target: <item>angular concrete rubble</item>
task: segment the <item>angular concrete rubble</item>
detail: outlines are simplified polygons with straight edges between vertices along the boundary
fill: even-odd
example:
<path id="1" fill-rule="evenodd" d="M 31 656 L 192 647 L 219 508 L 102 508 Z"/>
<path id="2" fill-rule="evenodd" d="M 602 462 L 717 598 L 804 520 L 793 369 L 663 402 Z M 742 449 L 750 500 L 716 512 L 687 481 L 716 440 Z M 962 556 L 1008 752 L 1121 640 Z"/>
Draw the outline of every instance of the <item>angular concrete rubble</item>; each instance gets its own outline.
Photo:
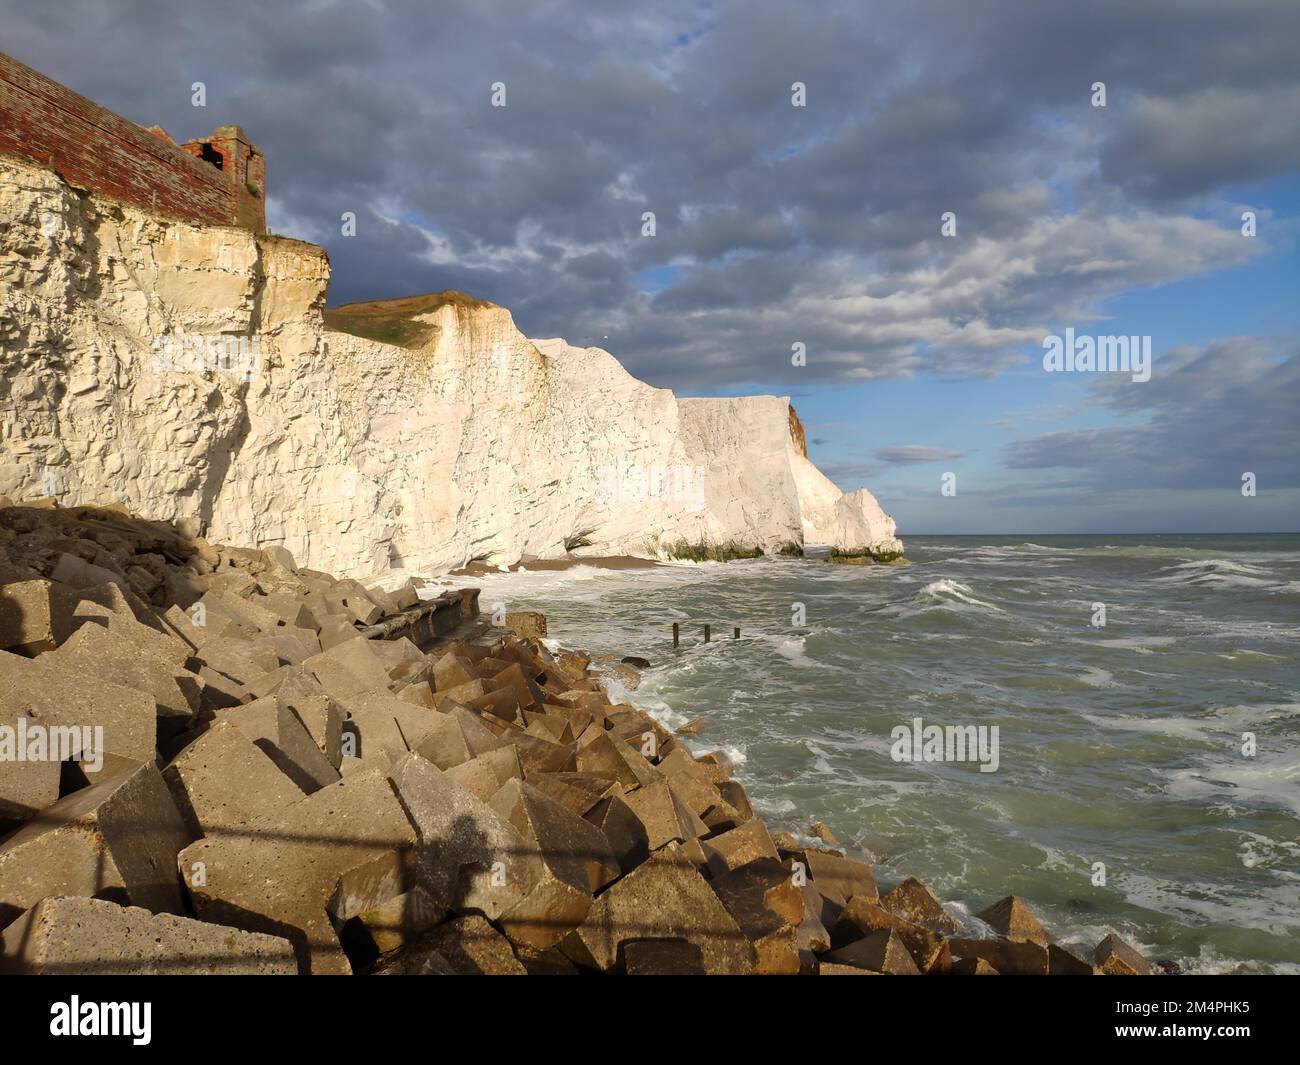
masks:
<path id="1" fill-rule="evenodd" d="M 661 725 L 637 706 L 610 701 L 607 684 L 631 691 L 647 662 L 548 650 L 541 614 L 508 614 L 504 630 L 480 622 L 474 590 L 422 598 L 414 583 L 387 590 L 302 569 L 281 545 L 232 549 L 113 507 L 0 506 L 0 970 L 19 972 L 282 972 L 407 974 L 746 973 L 849 975 L 1148 972 L 1146 959 L 1114 934 L 1101 942 L 1091 963 L 1058 946 L 1021 900 L 1009 896 L 978 914 L 996 936 L 977 939 L 915 878 L 880 894 L 868 862 L 768 832 L 721 754 L 696 755 Z M 102 729 L 102 763 L 5 759 L 6 744 L 35 728 Z"/>

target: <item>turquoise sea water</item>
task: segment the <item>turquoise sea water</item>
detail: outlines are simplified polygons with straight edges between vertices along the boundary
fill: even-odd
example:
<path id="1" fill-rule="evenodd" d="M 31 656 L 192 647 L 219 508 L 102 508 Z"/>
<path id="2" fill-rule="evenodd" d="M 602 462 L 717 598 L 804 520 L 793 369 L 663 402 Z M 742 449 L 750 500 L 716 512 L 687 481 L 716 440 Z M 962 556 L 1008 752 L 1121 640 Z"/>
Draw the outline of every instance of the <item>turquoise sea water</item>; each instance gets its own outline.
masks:
<path id="1" fill-rule="evenodd" d="M 805 832 L 811 821 L 824 821 L 846 847 L 868 855 L 882 884 L 916 874 L 965 915 L 1011 892 L 1023 896 L 1062 941 L 1088 950 L 1110 929 L 1189 972 L 1300 971 L 1300 536 L 910 537 L 906 567 L 845 567 L 809 559 L 670 566 L 636 571 L 577 570 L 494 575 L 478 580 L 484 605 L 545 611 L 553 640 L 598 654 L 638 654 L 654 663 L 630 698 L 673 726 L 698 717 L 707 722 L 692 748 L 728 750 L 738 762 L 737 774 L 770 826 Z M 890 731 L 919 717 L 926 724 L 999 726 L 999 766 L 992 774 L 970 763 L 894 761 Z M 682 649 L 671 647 L 672 622 L 682 625 Z M 701 643 L 704 622 L 713 625 L 713 643 Z M 1105 886 L 1094 883 L 1097 862 L 1105 865 Z M 1242 754 L 1247 734 L 1254 736 L 1255 754 Z M 1104 603 L 1106 626 L 1092 624 Z"/>

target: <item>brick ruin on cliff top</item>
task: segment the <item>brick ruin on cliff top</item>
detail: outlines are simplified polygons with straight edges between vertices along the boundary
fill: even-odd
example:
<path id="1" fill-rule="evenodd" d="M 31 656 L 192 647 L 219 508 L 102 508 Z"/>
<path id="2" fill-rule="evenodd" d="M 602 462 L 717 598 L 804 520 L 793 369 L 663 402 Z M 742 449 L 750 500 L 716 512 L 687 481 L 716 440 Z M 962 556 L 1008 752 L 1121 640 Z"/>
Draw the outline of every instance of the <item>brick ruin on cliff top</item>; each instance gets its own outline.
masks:
<path id="1" fill-rule="evenodd" d="M 14 154 L 53 168 L 71 185 L 196 222 L 238 226 L 265 233 L 265 166 L 262 154 L 236 125 L 218 126 L 210 137 L 177 145 L 161 127 L 144 128 L 109 111 L 0 52 L 0 153 Z"/>

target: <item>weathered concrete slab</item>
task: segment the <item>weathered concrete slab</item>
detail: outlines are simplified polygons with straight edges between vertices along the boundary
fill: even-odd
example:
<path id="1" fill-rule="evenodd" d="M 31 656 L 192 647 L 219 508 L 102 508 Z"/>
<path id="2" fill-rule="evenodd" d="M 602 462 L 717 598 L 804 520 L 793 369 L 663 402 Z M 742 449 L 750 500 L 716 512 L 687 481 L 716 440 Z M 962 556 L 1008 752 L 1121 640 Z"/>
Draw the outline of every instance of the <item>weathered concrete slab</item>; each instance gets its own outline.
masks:
<path id="1" fill-rule="evenodd" d="M 18 760 L 19 749 L 30 726 L 37 721 L 24 714 L 12 719 L 0 718 L 0 820 L 27 820 L 56 801 L 59 797 L 61 762 L 50 758 Z"/>
<path id="2" fill-rule="evenodd" d="M 134 643 L 110 629 L 85 623 L 62 646 L 42 656 L 42 666 L 59 668 L 71 675 L 80 673 L 148 694 L 155 700 L 159 732 L 164 737 L 187 728 L 201 705 L 202 684 L 194 675 L 142 650 Z"/>
<path id="3" fill-rule="evenodd" d="M 680 939 L 699 947 L 706 973 L 750 974 L 755 969 L 754 949 L 698 871 L 675 845 L 669 845 L 605 890 L 593 903 L 585 921 L 562 941 L 564 953 L 581 966 L 610 972 L 620 963 L 624 943 L 647 939 Z"/>
<path id="4" fill-rule="evenodd" d="M 33 656 L 53 649 L 66 640 L 72 631 L 72 613 L 75 600 L 63 587 L 48 580 L 40 579 L 0 584 L 0 648 Z"/>
<path id="5" fill-rule="evenodd" d="M 341 743 L 343 712 L 336 702 L 330 698 L 311 674 L 302 668 L 292 671 L 276 691 L 277 698 L 294 713 L 332 766 L 339 767 L 342 756 Z"/>
<path id="6" fill-rule="evenodd" d="M 102 728 L 103 752 L 139 762 L 153 761 L 157 742 L 157 715 L 155 701 L 150 695 L 95 677 L 44 655 L 34 660 L 0 651 L 0 721 L 16 722 L 23 715 L 47 727 Z"/>
<path id="7" fill-rule="evenodd" d="M 390 678 L 382 660 L 375 652 L 370 640 L 358 636 L 350 640 L 335 645 L 306 661 L 304 665 L 315 677 L 330 696 L 339 699 L 377 688 L 387 689 Z"/>
<path id="8" fill-rule="evenodd" d="M 416 835 L 386 776 L 368 768 L 317 791 L 275 817 L 259 824 L 256 835 L 215 837 L 198 841 L 180 853 L 178 863 L 199 918 L 254 931 L 272 931 L 292 941 L 301 973 L 350 973 L 350 967 L 326 910 L 344 872 L 393 852 L 415 847 Z"/>
<path id="9" fill-rule="evenodd" d="M 951 935 L 960 932 L 962 926 L 943 907 L 939 901 L 921 881 L 914 877 L 908 877 L 880 899 L 880 907 L 907 921 L 943 935 Z"/>
<path id="10" fill-rule="evenodd" d="M 797 929 L 804 916 L 803 889 L 794 884 L 790 871 L 773 858 L 758 860 L 715 878 L 710 886 L 752 944 L 756 957 L 755 973 L 797 975 L 802 968 Z"/>
<path id="11" fill-rule="evenodd" d="M 371 764 L 385 766 L 419 745 L 431 732 L 445 738 L 446 730 L 442 715 L 399 699 L 385 688 L 366 690 L 338 701 L 345 715 L 343 726 L 343 752 Z"/>
<path id="12" fill-rule="evenodd" d="M 754 819 L 738 827 L 701 841 L 710 871 L 715 878 L 755 861 L 762 859 L 778 860 L 778 854 L 765 825 L 759 819 Z"/>
<path id="13" fill-rule="evenodd" d="M 533 849 L 508 821 L 421 756 L 410 753 L 393 767 L 390 778 L 418 835 L 418 880 L 436 904 L 461 912 L 478 911 L 495 921 L 535 885 L 541 872 Z"/>
<path id="14" fill-rule="evenodd" d="M 237 929 L 96 899 L 75 897 L 45 897 L 6 929 L 0 939 L 0 974 L 53 975 L 292 975 L 298 971 L 292 947 L 286 939 Z"/>
<path id="15" fill-rule="evenodd" d="M 900 937 L 890 929 L 880 929 L 824 956 L 826 961 L 835 964 L 845 964 L 888 975 L 917 975 L 921 973 Z"/>
<path id="16" fill-rule="evenodd" d="M 372 951 L 377 954 L 386 954 L 416 940 L 422 934 L 437 924 L 446 911 L 439 911 L 423 888 L 416 886 L 410 890 L 369 909 L 360 914 L 343 932 L 343 939 L 346 944 L 352 936 L 359 940 L 363 937 Z"/>
<path id="17" fill-rule="evenodd" d="M 624 797 L 624 801 L 644 827 L 650 849 L 656 851 L 673 841 L 684 843 L 707 834 L 707 827 L 681 800 L 666 780 L 661 780 L 627 793 Z"/>
<path id="18" fill-rule="evenodd" d="M 445 769 L 448 776 L 484 802 L 489 802 L 504 784 L 513 779 L 523 780 L 523 770 L 517 751 L 514 747 L 506 746 Z"/>
<path id="19" fill-rule="evenodd" d="M 471 753 L 476 757 L 487 752 L 508 744 L 494 733 L 483 723 L 482 719 L 467 708 L 453 703 L 443 703 L 443 711 L 457 721 Z"/>
<path id="20" fill-rule="evenodd" d="M 841 914 L 839 921 L 832 930 L 833 942 L 838 947 L 852 940 L 883 930 L 895 933 L 909 950 L 918 968 L 923 972 L 945 973 L 951 966 L 951 957 L 947 944 L 941 935 L 899 917 L 869 899 L 867 895 L 860 893 L 852 898 Z"/>
<path id="21" fill-rule="evenodd" d="M 954 975 L 1000 975 L 995 968 L 982 958 L 970 957 L 955 961 L 950 972 Z"/>
<path id="22" fill-rule="evenodd" d="M 1045 929 L 1021 899 L 1015 896 L 1007 896 L 975 915 L 979 918 L 989 924 L 998 934 L 1010 940 L 1020 942 L 1033 942 L 1045 947 L 1050 939 Z"/>
<path id="23" fill-rule="evenodd" d="M 805 852 L 805 858 L 810 875 L 821 894 L 841 906 L 846 905 L 851 899 L 862 898 L 868 902 L 875 903 L 879 901 L 879 894 L 870 866 L 865 863 L 827 853 L 820 850 L 810 849 Z"/>
<path id="24" fill-rule="evenodd" d="M 819 963 L 816 971 L 818 975 L 847 976 L 869 976 L 881 974 L 872 970 L 860 968 L 853 966 L 823 961 Z"/>
<path id="25" fill-rule="evenodd" d="M 698 945 L 682 940 L 646 939 L 627 942 L 623 948 L 624 971 L 628 975 L 670 976 L 675 975 L 708 975 L 702 950 Z"/>
<path id="26" fill-rule="evenodd" d="M 526 709 L 539 707 L 545 701 L 541 688 L 527 676 L 520 664 L 516 662 L 495 674 L 486 686 L 492 691 L 510 690 L 515 696 L 519 707 Z"/>
<path id="27" fill-rule="evenodd" d="M 435 691 L 449 691 L 479 679 L 477 669 L 471 661 L 453 652 L 449 651 L 435 661 L 432 666 L 433 679 Z"/>
<path id="28" fill-rule="evenodd" d="M 383 962 L 375 971 L 375 975 L 527 975 L 527 969 L 515 956 L 507 939 L 480 916 L 472 915 L 457 918 L 438 926 L 419 940 Z"/>
<path id="29" fill-rule="evenodd" d="M 1049 970 L 1047 950 L 1039 944 L 1028 942 L 1019 942 L 1001 939 L 950 938 L 947 943 L 953 957 L 959 960 L 982 959 L 992 966 L 1000 975 L 1047 975 Z"/>
<path id="30" fill-rule="evenodd" d="M 239 835 L 244 827 L 268 818 L 273 818 L 286 808 L 305 797 L 304 793 L 233 721 L 218 722 L 192 742 L 165 767 L 163 774 L 179 811 L 192 836 Z"/>
<path id="31" fill-rule="evenodd" d="M 1049 975 L 1093 975 L 1098 974 L 1099 970 L 1070 951 L 1055 944 L 1048 944 L 1048 957 Z"/>
<path id="32" fill-rule="evenodd" d="M 610 795 L 600 801 L 584 815 L 587 820 L 601 829 L 610 845 L 622 872 L 626 874 L 646 860 L 650 854 L 649 837 L 645 826 L 621 795 Z"/>
<path id="33" fill-rule="evenodd" d="M 1094 954 L 1095 963 L 1104 975 L 1148 975 L 1150 971 L 1149 963 L 1137 950 L 1120 937 L 1112 933 L 1106 936 L 1098 945 Z"/>
<path id="34" fill-rule="evenodd" d="M 64 895 L 109 897 L 157 912 L 182 913 L 181 891 L 175 872 L 176 853 L 192 840 L 158 770 L 151 763 L 104 771 L 106 777 L 56 802 L 0 843 L 0 928 L 46 896 Z"/>
<path id="35" fill-rule="evenodd" d="M 624 788 L 629 789 L 651 784 L 660 778 L 660 774 L 637 752 L 621 741 L 616 741 L 603 731 L 583 746 L 580 738 L 576 758 L 577 771 L 591 775 L 618 781 Z"/>
<path id="36" fill-rule="evenodd" d="M 592 894 L 619 876 L 620 867 L 602 831 L 520 779 L 512 779 L 503 785 L 490 804 L 537 852 L 540 875 L 525 897 L 500 916 L 499 925 L 510 940 L 540 949 L 553 946 L 582 921 L 591 905 Z"/>
<path id="37" fill-rule="evenodd" d="M 539 774 L 574 771 L 577 767 L 573 745 L 558 744 L 514 730 L 509 730 L 501 737 L 517 748 L 526 776 L 530 777 Z"/>
<path id="38" fill-rule="evenodd" d="M 299 614 L 291 615 L 292 620 L 284 618 L 265 595 L 255 594 L 244 597 L 212 590 L 199 601 L 210 604 L 210 612 L 223 613 L 248 626 L 255 628 L 263 634 L 274 634 L 281 625 L 288 623 L 298 624 Z M 310 612 L 306 612 L 306 620 L 310 622 Z"/>
<path id="39" fill-rule="evenodd" d="M 219 711 L 215 720 L 233 723 L 304 793 L 309 794 L 338 780 L 340 773 L 323 753 L 296 715 L 283 703 L 277 694 L 253 702 Z"/>

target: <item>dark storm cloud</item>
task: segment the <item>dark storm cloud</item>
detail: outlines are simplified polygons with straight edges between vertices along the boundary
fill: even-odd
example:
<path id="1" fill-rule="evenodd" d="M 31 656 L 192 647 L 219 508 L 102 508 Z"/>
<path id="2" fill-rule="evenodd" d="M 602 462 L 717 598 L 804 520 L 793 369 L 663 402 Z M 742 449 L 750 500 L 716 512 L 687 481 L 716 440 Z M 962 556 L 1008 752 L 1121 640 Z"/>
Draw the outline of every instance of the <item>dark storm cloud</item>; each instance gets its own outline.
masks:
<path id="1" fill-rule="evenodd" d="M 1092 489 L 1158 488 L 1183 489 L 1240 488 L 1242 473 L 1254 473 L 1261 490 L 1300 486 L 1300 470 L 1294 458 L 1300 451 L 1300 418 L 1296 417 L 1295 398 L 1300 392 L 1300 352 L 1278 353 L 1262 341 L 1250 337 L 1220 340 L 1201 349 L 1179 349 L 1155 360 L 1151 381 L 1120 383 L 1113 374 L 1095 384 L 1094 401 L 1124 419 L 1116 426 L 1047 433 L 1017 441 L 1005 448 L 1005 464 L 1012 469 L 1052 471 L 1051 486 L 1059 489 L 1061 474 Z"/>
<path id="2" fill-rule="evenodd" d="M 267 154 L 270 220 L 277 230 L 325 244 L 335 267 L 331 302 L 457 287 L 509 306 L 525 333 L 609 346 L 640 377 L 688 391 L 755 383 L 780 392 L 818 380 L 862 380 L 927 370 L 988 377 L 1016 364 L 1051 323 L 1086 313 L 1114 294 L 1236 264 L 1270 250 L 1184 204 L 1236 183 L 1300 168 L 1294 42 L 1300 35 L 1300 7 L 1264 2 L 1035 3 L 940 0 L 872 4 L 560 2 L 540 5 L 511 0 L 448 4 L 405 1 L 198 4 L 173 0 L 39 4 L 0 0 L 5 51 L 131 118 L 187 138 L 238 121 Z M 1108 108 L 1088 106 L 1091 82 L 1107 81 Z M 191 82 L 207 83 L 208 108 L 190 107 Z M 489 107 L 491 83 L 506 83 L 508 107 Z M 942 212 L 957 213 L 957 238 L 939 236 Z M 808 107 L 791 107 L 791 83 L 806 82 Z M 340 236 L 342 212 L 358 215 L 357 237 Z M 790 366 L 791 343 L 807 345 L 808 366 Z M 656 236 L 640 236 L 644 211 L 655 212 Z"/>

